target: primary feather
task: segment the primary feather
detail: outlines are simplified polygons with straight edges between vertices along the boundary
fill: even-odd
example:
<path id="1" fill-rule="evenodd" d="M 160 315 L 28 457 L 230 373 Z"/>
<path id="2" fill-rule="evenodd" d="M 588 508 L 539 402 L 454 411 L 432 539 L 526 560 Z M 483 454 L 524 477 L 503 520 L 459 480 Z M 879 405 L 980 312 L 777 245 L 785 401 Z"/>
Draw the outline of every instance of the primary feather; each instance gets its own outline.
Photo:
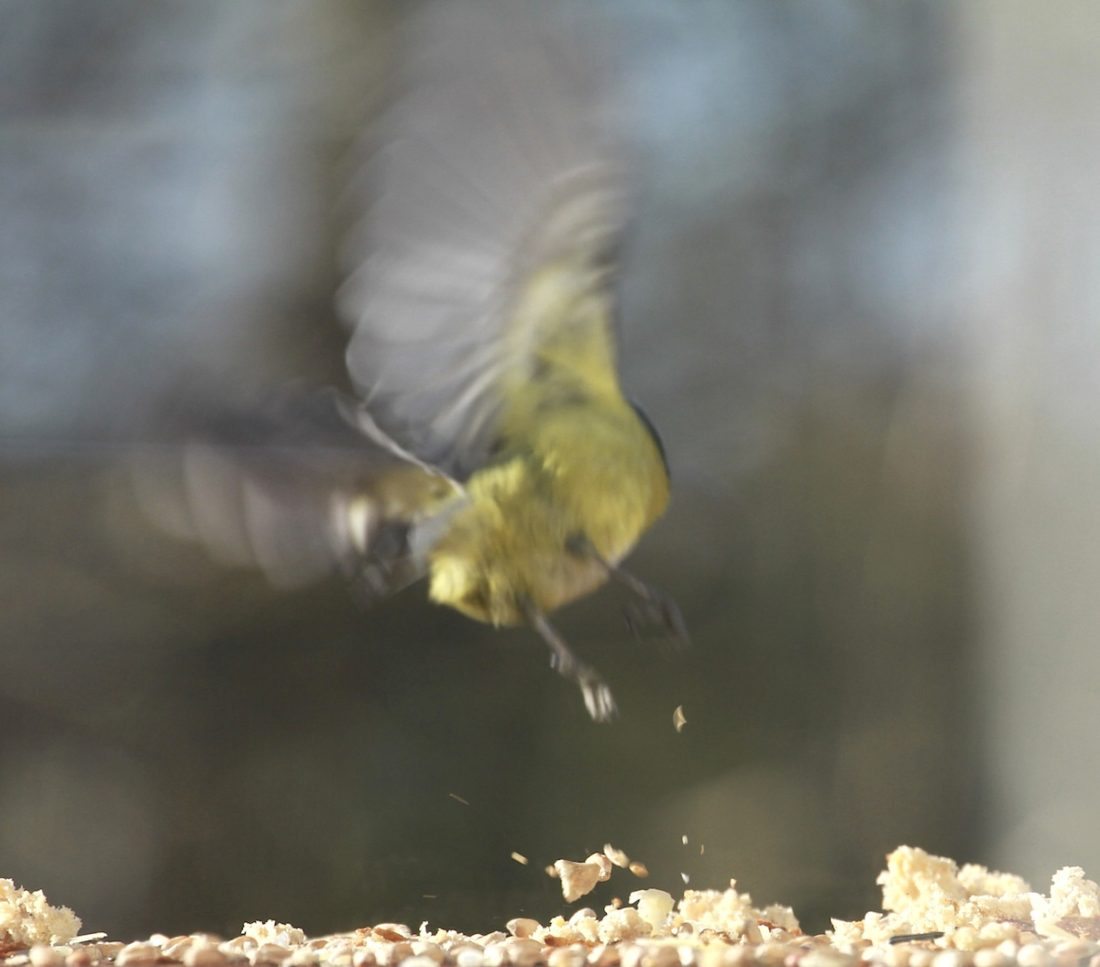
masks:
<path id="1" fill-rule="evenodd" d="M 353 191 L 364 203 L 364 218 L 347 249 L 351 271 L 339 300 L 353 331 L 347 354 L 348 369 L 379 427 L 419 457 L 462 480 L 484 463 L 497 439 L 511 385 L 529 378 L 558 321 L 537 309 L 539 286 L 551 272 L 568 289 L 607 288 L 612 254 L 626 215 L 622 171 L 598 113 L 607 106 L 599 84 L 600 62 L 590 31 L 568 19 L 581 11 L 571 5 L 475 3 L 429 5 L 405 24 L 400 75 L 392 105 L 379 125 L 380 142 Z M 611 343 L 610 317 L 599 320 L 600 338 Z"/>

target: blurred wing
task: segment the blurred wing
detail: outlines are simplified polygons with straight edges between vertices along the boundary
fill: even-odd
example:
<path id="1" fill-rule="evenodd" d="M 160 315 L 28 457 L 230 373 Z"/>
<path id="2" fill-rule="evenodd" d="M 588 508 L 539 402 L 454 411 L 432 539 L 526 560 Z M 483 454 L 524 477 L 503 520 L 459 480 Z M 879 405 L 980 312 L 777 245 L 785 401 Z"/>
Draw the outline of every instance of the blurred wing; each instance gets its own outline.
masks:
<path id="1" fill-rule="evenodd" d="M 133 468 L 138 500 L 149 517 L 170 535 L 202 544 L 219 563 L 256 567 L 276 586 L 291 587 L 310 583 L 337 571 L 366 579 L 358 585 L 372 597 L 393 591 L 422 576 L 426 549 L 415 542 L 417 529 L 432 521 L 442 506 L 458 499 L 459 487 L 446 477 L 416 463 L 401 459 L 394 451 L 362 435 L 346 418 L 335 394 L 321 394 L 306 400 L 294 400 L 265 412 L 220 417 L 181 445 L 161 447 L 134 454 Z"/>
<path id="2" fill-rule="evenodd" d="M 547 314 L 517 309 L 530 302 L 528 285 L 543 270 L 560 263 L 564 287 L 607 286 L 607 269 L 625 217 L 623 178 L 599 115 L 609 108 L 589 11 L 569 4 L 448 2 L 427 5 L 404 25 L 399 90 L 380 125 L 382 140 L 352 190 L 365 215 L 349 245 L 350 274 L 341 292 L 341 307 L 353 330 L 346 360 L 353 380 L 380 429 L 421 458 L 462 480 L 483 462 L 495 439 L 507 380 L 523 381 L 546 334 Z"/>

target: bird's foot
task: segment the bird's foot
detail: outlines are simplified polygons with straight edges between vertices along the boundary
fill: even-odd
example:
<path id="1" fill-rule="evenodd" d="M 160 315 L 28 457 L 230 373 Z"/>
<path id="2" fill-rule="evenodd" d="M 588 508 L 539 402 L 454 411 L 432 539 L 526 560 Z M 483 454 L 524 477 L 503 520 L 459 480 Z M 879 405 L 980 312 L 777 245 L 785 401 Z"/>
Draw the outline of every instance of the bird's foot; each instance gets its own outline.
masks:
<path id="1" fill-rule="evenodd" d="M 645 591 L 640 594 L 624 608 L 624 618 L 628 628 L 637 637 L 641 637 L 642 630 L 649 626 L 658 626 L 663 633 L 662 638 L 670 653 L 682 652 L 690 643 L 690 636 L 680 608 L 672 598 L 662 592 L 644 585 Z"/>
<path id="2" fill-rule="evenodd" d="M 531 609 L 528 615 L 529 620 L 549 647 L 551 667 L 563 677 L 578 684 L 587 710 L 595 722 L 607 722 L 617 715 L 617 707 L 610 688 L 595 669 L 577 658 L 564 640 L 542 614 Z"/>

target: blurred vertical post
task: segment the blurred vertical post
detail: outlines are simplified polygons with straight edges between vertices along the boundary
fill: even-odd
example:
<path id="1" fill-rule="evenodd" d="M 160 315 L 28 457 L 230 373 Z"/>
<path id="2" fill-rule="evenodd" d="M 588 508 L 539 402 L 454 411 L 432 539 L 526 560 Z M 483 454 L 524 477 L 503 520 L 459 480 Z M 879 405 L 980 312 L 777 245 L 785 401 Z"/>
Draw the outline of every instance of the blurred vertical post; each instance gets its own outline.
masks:
<path id="1" fill-rule="evenodd" d="M 975 520 L 981 616 L 985 743 L 989 780 L 987 813 L 990 857 L 1041 884 L 1059 864 L 1081 865 L 1094 874 L 1100 866 L 1100 841 L 1094 820 L 1100 791 L 1100 747 L 1095 689 L 1100 676 L 1100 312 L 1100 56 L 1100 8 L 1084 1 L 1042 7 L 1018 0 L 985 0 L 960 7 L 959 60 L 962 117 L 960 219 L 968 256 L 962 282 L 964 311 L 973 340 L 975 405 L 980 447 L 976 462 Z"/>

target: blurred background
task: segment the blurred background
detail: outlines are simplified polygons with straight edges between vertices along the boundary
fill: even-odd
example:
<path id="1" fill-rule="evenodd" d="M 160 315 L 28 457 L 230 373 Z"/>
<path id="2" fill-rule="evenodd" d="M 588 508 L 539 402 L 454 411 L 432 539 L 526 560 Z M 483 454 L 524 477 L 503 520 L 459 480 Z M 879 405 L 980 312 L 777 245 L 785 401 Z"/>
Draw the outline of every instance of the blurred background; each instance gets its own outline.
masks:
<path id="1" fill-rule="evenodd" d="M 611 75 L 638 165 L 638 209 L 623 281 L 623 380 L 661 429 L 674 473 L 674 504 L 632 557 L 631 568 L 678 599 L 695 637 L 692 652 L 672 660 L 622 626 L 622 596 L 610 587 L 559 614 L 562 633 L 610 679 L 622 712 L 611 727 L 591 724 L 573 687 L 550 672 L 538 637 L 521 630 L 495 632 L 430 604 L 417 586 L 365 613 L 341 580 L 286 594 L 154 532 L 137 511 L 120 462 L 133 440 L 155 440 L 181 400 L 347 381 L 334 298 L 350 150 L 379 107 L 403 5 L 386 2 L 4 0 L 0 8 L 0 873 L 75 909 L 88 928 L 126 937 L 203 929 L 235 934 L 245 918 L 288 920 L 314 934 L 389 919 L 486 931 L 521 913 L 544 919 L 565 906 L 542 866 L 614 843 L 649 865 L 651 887 L 724 886 L 732 875 L 759 902 L 790 902 L 808 930 L 879 907 L 873 876 L 899 842 L 1021 873 L 1041 890 L 1064 863 L 1099 875 L 1100 718 L 1092 686 L 1100 679 L 1100 263 L 1100 11 L 1083 0 L 1040 9 L 1021 0 L 931 4 L 622 1 L 601 5 L 619 53 Z M 639 885 L 623 872 L 589 898 L 597 907 Z"/>

